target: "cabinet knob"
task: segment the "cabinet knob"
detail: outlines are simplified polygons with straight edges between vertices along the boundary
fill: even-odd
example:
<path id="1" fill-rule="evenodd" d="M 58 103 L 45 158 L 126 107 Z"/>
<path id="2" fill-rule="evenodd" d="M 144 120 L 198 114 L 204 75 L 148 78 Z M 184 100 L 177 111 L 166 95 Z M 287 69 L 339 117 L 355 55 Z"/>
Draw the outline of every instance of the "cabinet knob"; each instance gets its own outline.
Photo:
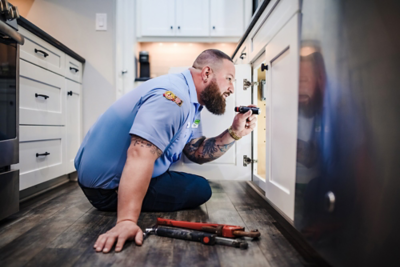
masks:
<path id="1" fill-rule="evenodd" d="M 242 52 L 244 53 L 241 53 L 240 58 L 243 59 L 246 57 L 246 53 Z"/>
<path id="2" fill-rule="evenodd" d="M 214 31 L 216 27 L 214 25 L 213 27 Z"/>
<path id="3" fill-rule="evenodd" d="M 180 26 L 178 26 L 178 29 L 180 29 Z"/>
<path id="4" fill-rule="evenodd" d="M 173 28 L 173 26 L 170 26 L 171 31 Z"/>
<path id="5" fill-rule="evenodd" d="M 72 91 L 69 91 L 68 90 L 67 95 L 72 96 L 73 94 L 73 92 Z"/>
<path id="6" fill-rule="evenodd" d="M 261 71 L 268 70 L 268 65 L 265 65 L 263 62 L 261 65 Z"/>
<path id="7" fill-rule="evenodd" d="M 325 198 L 325 206 L 327 211 L 331 213 L 331 211 L 332 213 L 335 207 L 335 203 L 336 199 L 334 193 L 330 191 L 326 193 Z"/>

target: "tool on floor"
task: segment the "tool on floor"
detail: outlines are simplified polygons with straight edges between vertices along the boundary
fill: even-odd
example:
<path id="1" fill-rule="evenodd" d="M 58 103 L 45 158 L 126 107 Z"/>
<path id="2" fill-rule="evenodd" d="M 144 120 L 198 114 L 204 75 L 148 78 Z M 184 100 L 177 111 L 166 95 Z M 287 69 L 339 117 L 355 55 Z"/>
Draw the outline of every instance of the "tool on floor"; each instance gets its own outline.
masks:
<path id="1" fill-rule="evenodd" d="M 256 107 L 250 107 L 242 106 L 238 106 L 240 107 L 235 107 L 234 110 L 235 112 L 244 113 L 249 112 L 247 111 L 252 110 L 252 114 L 255 115 L 260 115 L 261 113 L 261 109 Z"/>
<path id="2" fill-rule="evenodd" d="M 212 245 L 217 244 L 235 247 L 237 248 L 246 249 L 248 248 L 248 242 L 241 240 L 218 237 L 214 234 L 201 232 L 200 231 L 181 229 L 159 226 L 154 226 L 151 228 L 145 228 L 144 239 L 146 239 L 150 234 L 154 234 L 160 236 L 186 240 L 191 241 L 200 242 L 206 245 Z"/>
<path id="3" fill-rule="evenodd" d="M 245 228 L 240 226 L 236 226 L 223 224 L 207 223 L 201 223 L 182 221 L 178 221 L 167 219 L 157 218 L 157 225 L 164 225 L 183 228 L 201 231 L 212 233 L 218 236 L 231 238 L 238 237 L 246 237 L 257 238 L 260 236 L 260 232 L 256 229 L 249 232 L 245 232 Z"/>
<path id="4" fill-rule="evenodd" d="M 153 234 L 160 236 L 180 239 L 192 241 L 200 242 L 206 245 L 214 245 L 216 241 L 216 235 L 214 234 L 206 233 L 198 231 L 194 231 L 183 229 L 177 229 L 166 227 L 154 226 L 151 228 L 146 228 L 145 231 L 144 236 L 144 240 L 148 235 Z"/>

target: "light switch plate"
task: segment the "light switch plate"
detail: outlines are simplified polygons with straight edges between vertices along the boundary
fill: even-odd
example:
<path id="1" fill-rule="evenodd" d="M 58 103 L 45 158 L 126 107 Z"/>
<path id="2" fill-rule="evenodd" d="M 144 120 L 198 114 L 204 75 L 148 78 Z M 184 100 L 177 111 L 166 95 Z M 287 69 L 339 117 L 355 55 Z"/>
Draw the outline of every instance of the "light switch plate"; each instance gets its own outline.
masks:
<path id="1" fill-rule="evenodd" d="M 107 14 L 105 13 L 96 13 L 96 30 L 99 31 L 106 31 L 107 29 Z"/>

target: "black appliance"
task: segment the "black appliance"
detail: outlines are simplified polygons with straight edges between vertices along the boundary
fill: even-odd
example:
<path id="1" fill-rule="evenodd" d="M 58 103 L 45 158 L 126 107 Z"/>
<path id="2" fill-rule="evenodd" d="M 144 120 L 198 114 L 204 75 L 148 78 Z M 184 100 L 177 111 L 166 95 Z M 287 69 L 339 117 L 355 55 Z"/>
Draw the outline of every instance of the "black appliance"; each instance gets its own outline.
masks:
<path id="1" fill-rule="evenodd" d="M 149 79 L 150 79 L 150 68 L 149 57 L 149 53 L 146 51 L 140 51 L 139 54 L 140 72 L 140 77 L 135 80 L 140 81 L 145 81 Z"/>
<path id="2" fill-rule="evenodd" d="M 7 0 L 0 0 L 0 220 L 18 211 L 19 209 L 19 170 L 12 169 L 11 165 L 19 163 L 19 45 L 24 44 L 24 38 L 15 30 L 18 28 L 16 20 L 19 16 L 17 8 L 9 4 Z"/>
<path id="3" fill-rule="evenodd" d="M 298 143 L 296 179 L 295 226 L 315 249 L 333 266 L 400 266 L 399 250 L 400 246 L 400 178 L 400 37 L 400 1 L 390 0 L 308 0 L 301 2 L 301 29 L 299 106 Z"/>

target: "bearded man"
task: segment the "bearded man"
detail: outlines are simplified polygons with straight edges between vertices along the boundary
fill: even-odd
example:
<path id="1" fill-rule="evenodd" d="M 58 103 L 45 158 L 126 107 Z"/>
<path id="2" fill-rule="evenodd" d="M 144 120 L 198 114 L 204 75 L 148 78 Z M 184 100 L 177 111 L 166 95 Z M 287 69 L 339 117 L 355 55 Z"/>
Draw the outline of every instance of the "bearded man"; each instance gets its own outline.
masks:
<path id="1" fill-rule="evenodd" d="M 196 175 L 169 171 L 169 167 L 181 157 L 182 151 L 191 161 L 201 164 L 215 160 L 226 152 L 237 140 L 251 132 L 255 126 L 255 116 L 250 112 L 236 115 L 231 127 L 216 137 L 208 138 L 202 135 L 200 113 L 204 105 L 213 114 L 219 115 L 224 113 L 226 104 L 225 99 L 234 92 L 235 67 L 230 57 L 218 50 L 210 49 L 202 52 L 195 61 L 192 67 L 179 74 L 170 74 L 149 80 L 117 101 L 99 118 L 86 135 L 75 159 L 75 166 L 78 172 L 78 181 L 84 193 L 94 207 L 106 211 L 117 211 L 117 223 L 111 230 L 99 236 L 94 246 L 97 251 L 109 252 L 116 242 L 115 252 L 121 251 L 125 241 L 134 239 L 137 245 L 142 245 L 143 234 L 137 223 L 141 211 L 173 211 L 197 207 L 207 201 L 211 196 L 211 189 L 206 179 Z"/>

